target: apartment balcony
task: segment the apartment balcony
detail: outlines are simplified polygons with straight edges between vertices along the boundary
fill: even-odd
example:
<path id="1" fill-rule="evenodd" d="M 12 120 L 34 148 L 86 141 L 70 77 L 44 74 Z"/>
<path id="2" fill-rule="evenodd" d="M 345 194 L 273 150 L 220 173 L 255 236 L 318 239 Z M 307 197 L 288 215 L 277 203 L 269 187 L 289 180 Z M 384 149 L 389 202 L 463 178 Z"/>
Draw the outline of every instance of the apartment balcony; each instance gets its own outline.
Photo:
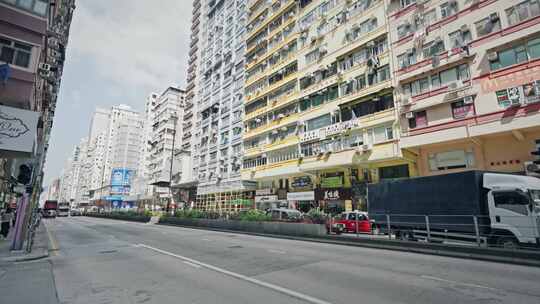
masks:
<path id="1" fill-rule="evenodd" d="M 247 180 L 264 180 L 282 178 L 301 174 L 299 167 L 297 158 L 290 160 L 262 165 L 253 168 L 243 169 L 242 168 L 241 173 L 242 179 Z"/>
<path id="2" fill-rule="evenodd" d="M 249 63 L 246 63 L 245 68 L 245 70 L 248 70 L 260 63 L 267 60 L 271 55 L 272 57 L 273 53 L 266 51 L 265 53 L 260 55 L 258 59 Z M 286 39 L 276 46 L 274 49 L 280 49 L 284 46 L 289 44 L 293 41 L 299 37 L 299 33 L 294 33 L 290 35 L 286 38 Z"/>
<path id="3" fill-rule="evenodd" d="M 282 86 L 288 83 L 297 79 L 298 77 L 298 73 L 297 71 L 289 74 L 282 79 L 262 89 L 261 91 L 250 96 L 250 95 L 246 96 L 246 101 L 248 102 L 256 98 L 265 96 L 269 93 Z"/>
<path id="4" fill-rule="evenodd" d="M 470 95 L 472 104 L 472 95 L 476 95 L 477 91 L 471 84 L 470 80 L 463 81 L 459 80 L 453 82 L 448 85 L 444 85 L 438 88 L 416 95 L 411 97 L 407 96 L 401 96 L 401 106 L 399 109 L 400 113 L 414 112 L 444 104 L 458 101 Z"/>
<path id="5" fill-rule="evenodd" d="M 281 6 L 281 7 L 278 11 L 274 12 L 269 16 L 266 16 L 266 18 L 263 22 L 263 23 L 248 32 L 246 36 L 246 40 L 250 39 L 257 34 L 262 30 L 268 26 L 270 22 L 271 22 L 278 18 L 278 17 L 281 18 L 283 13 L 287 10 L 294 6 L 296 2 L 295 0 L 289 0 Z M 250 21 L 247 23 L 249 24 L 252 22 Z M 255 18 L 252 19 L 255 20 Z M 294 19 L 296 18 L 291 18 Z"/>
<path id="6" fill-rule="evenodd" d="M 261 126 L 257 128 L 244 133 L 243 137 L 245 140 L 248 139 L 252 138 L 270 131 L 273 129 L 281 128 L 281 127 L 289 125 L 299 120 L 301 115 L 299 114 L 301 113 L 295 113 L 281 119 L 277 119 L 267 124 Z"/>

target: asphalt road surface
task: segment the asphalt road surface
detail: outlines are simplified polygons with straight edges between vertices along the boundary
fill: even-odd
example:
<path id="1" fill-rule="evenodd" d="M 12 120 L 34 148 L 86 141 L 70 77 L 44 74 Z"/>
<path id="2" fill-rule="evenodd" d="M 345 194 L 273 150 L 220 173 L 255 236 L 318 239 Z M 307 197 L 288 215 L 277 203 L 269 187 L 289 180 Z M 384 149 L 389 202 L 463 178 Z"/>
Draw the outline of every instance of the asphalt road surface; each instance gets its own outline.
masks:
<path id="1" fill-rule="evenodd" d="M 59 248 L 51 258 L 56 288 L 60 303 L 236 303 L 377 303 L 514 303 L 540 303 L 540 268 L 383 250 L 325 244 L 192 229 L 82 217 L 71 217 L 46 221 L 47 226 Z"/>

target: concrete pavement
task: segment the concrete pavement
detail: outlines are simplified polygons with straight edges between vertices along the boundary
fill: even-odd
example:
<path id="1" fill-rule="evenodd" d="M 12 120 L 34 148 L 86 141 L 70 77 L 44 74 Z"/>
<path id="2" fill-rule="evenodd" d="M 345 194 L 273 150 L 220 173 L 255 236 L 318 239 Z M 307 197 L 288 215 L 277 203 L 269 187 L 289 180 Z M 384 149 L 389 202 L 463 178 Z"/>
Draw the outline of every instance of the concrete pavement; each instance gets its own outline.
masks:
<path id="1" fill-rule="evenodd" d="M 61 249 L 51 258 L 60 303 L 367 303 L 540 303 L 540 268 L 459 259 L 410 253 L 323 244 L 272 238 L 92 218 L 77 217 L 51 220 L 47 224 L 57 239 Z"/>

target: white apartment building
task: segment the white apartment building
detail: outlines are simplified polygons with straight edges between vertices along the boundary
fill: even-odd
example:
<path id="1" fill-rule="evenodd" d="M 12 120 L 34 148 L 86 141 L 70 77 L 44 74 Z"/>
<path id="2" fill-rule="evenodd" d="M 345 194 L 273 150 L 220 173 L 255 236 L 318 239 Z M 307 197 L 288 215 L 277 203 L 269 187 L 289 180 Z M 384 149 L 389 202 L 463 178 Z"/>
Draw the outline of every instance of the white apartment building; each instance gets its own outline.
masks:
<path id="1" fill-rule="evenodd" d="M 140 146 L 142 143 L 141 135 L 143 127 L 142 120 L 139 113 L 126 105 L 118 105 L 111 108 L 106 136 L 107 142 L 105 154 L 104 181 L 103 185 L 109 186 L 111 181 L 111 176 L 113 169 L 123 168 L 135 172 L 138 167 L 138 163 L 140 155 Z"/>
<path id="2" fill-rule="evenodd" d="M 180 150 L 182 145 L 182 135 L 183 107 L 185 96 L 185 91 L 175 87 L 169 87 L 161 95 L 151 94 L 147 100 L 145 113 L 146 117 L 146 121 L 151 123 L 145 131 L 147 137 L 145 141 L 146 148 L 144 157 L 141 159 L 145 166 L 145 170 L 144 174 L 148 177 L 149 184 L 153 185 L 152 194 L 156 197 L 165 199 L 170 197 L 169 185 L 171 178 L 171 158 L 173 155 L 173 150 Z"/>
<path id="3" fill-rule="evenodd" d="M 198 35 L 195 40 L 200 50 L 200 58 L 192 59 L 200 65 L 193 68 L 195 75 L 195 101 L 197 110 L 192 147 L 193 171 L 198 178 L 197 201 L 201 203 L 220 201 L 223 205 L 233 200 L 244 199 L 248 196 L 251 183 L 242 181 L 240 173 L 242 152 L 243 113 L 244 61 L 245 44 L 244 39 L 248 0 L 200 0 L 202 15 L 197 7 L 199 0 L 194 5 L 194 19 L 199 18 L 192 24 L 192 34 Z"/>

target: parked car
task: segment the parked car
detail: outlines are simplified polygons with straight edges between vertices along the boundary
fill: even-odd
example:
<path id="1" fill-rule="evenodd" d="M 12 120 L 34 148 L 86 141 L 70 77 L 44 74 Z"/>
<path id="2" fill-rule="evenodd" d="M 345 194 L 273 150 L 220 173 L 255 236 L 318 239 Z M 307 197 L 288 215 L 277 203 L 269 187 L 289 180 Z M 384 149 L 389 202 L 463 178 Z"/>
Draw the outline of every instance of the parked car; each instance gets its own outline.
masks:
<path id="1" fill-rule="evenodd" d="M 82 214 L 80 210 L 76 208 L 72 208 L 69 213 L 71 217 L 72 216 L 81 216 Z"/>
<path id="2" fill-rule="evenodd" d="M 371 233 L 372 229 L 372 224 L 366 212 L 358 211 L 351 211 L 347 212 L 344 212 L 341 214 L 339 219 L 335 221 L 335 224 L 342 224 L 344 232 L 354 233 L 358 232 L 359 233 Z"/>
<path id="3" fill-rule="evenodd" d="M 274 208 L 267 211 L 267 215 L 268 213 L 272 218 L 274 220 L 293 222 L 297 222 L 301 221 L 303 217 L 301 212 L 295 209 L 278 208 Z"/>

